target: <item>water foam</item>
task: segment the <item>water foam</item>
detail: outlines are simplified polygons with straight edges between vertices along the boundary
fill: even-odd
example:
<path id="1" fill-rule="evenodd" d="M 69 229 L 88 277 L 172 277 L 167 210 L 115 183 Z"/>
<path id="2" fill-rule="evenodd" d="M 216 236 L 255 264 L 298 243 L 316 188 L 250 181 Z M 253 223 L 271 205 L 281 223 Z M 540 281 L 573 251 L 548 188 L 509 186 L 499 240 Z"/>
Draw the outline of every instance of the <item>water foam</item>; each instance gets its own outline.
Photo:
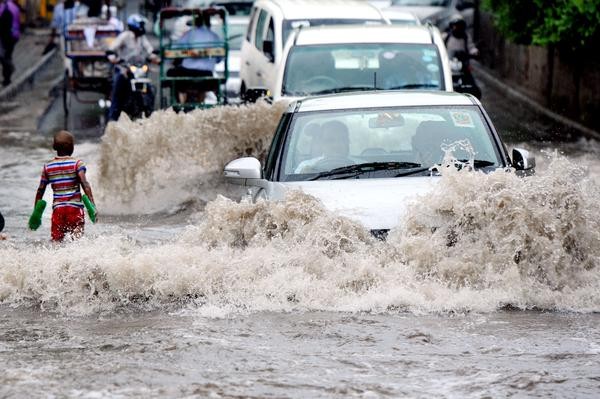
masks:
<path id="1" fill-rule="evenodd" d="M 597 269 L 600 255 L 600 218 L 596 209 L 600 192 L 582 168 L 556 156 L 544 173 L 524 179 L 503 171 L 487 174 L 451 170 L 445 173 L 433 193 L 410 204 L 408 216 L 384 243 L 377 240 L 356 223 L 327 211 L 316 198 L 292 191 L 284 202 L 237 203 L 221 196 L 208 204 L 198 225 L 189 227 L 180 235 L 167 243 L 141 244 L 117 235 L 89 238 L 54 248 L 4 243 L 0 244 L 0 304 L 34 306 L 74 314 L 127 309 L 179 308 L 183 305 L 207 310 L 219 317 L 231 312 L 310 310 L 387 312 L 392 311 L 431 312 L 477 311 L 488 312 L 507 306 L 583 312 L 600 311 L 600 276 Z"/>
<path id="2" fill-rule="evenodd" d="M 110 210 L 110 214 L 145 213 L 167 211 L 186 202 L 205 202 L 215 198 L 216 188 L 223 189 L 221 177 L 223 165 L 239 156 L 250 156 L 263 157 L 269 145 L 277 124 L 287 104 L 282 102 L 271 105 L 263 102 L 249 105 L 222 107 L 177 114 L 171 110 L 156 111 L 146 120 L 130 121 L 125 114 L 118 122 L 109 124 L 101 141 L 97 197 L 102 209 Z"/>

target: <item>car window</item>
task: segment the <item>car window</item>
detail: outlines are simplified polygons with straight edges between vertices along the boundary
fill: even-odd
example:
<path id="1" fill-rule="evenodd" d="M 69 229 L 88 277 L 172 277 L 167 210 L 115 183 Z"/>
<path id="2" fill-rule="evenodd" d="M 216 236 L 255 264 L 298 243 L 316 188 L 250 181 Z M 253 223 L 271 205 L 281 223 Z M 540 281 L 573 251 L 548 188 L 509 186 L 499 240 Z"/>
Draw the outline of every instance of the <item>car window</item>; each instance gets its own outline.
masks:
<path id="1" fill-rule="evenodd" d="M 246 34 L 246 40 L 249 42 L 253 41 L 252 40 L 252 33 L 255 26 L 258 13 L 257 8 L 253 8 L 252 11 Z"/>
<path id="2" fill-rule="evenodd" d="M 265 26 L 267 19 L 268 14 L 265 10 L 261 10 L 257 21 L 255 33 L 255 44 L 256 48 L 262 51 L 264 36 Z"/>
<path id="3" fill-rule="evenodd" d="M 266 34 L 265 40 L 270 41 L 274 44 L 275 35 L 274 32 L 274 23 L 273 18 L 269 18 L 269 21 Z"/>
<path id="4" fill-rule="evenodd" d="M 491 134 L 477 106 L 459 107 L 412 107 L 301 113 L 297 114 L 292 122 L 284 149 L 282 162 L 283 170 L 280 180 L 307 180 L 319 173 L 350 165 L 379 162 L 384 163 L 394 162 L 407 164 L 406 168 L 430 167 L 443 161 L 445 150 L 450 150 L 454 144 L 453 156 L 457 159 L 476 159 L 481 167 L 497 167 L 503 165 Z M 382 177 L 380 173 L 374 173 L 363 177 Z"/>
<path id="5" fill-rule="evenodd" d="M 346 44 L 295 46 L 289 51 L 285 66 L 283 85 L 283 94 L 289 96 L 302 96 L 354 90 L 379 89 L 389 90 L 396 89 L 419 89 L 444 90 L 444 83 L 441 59 L 437 47 L 433 44 Z"/>

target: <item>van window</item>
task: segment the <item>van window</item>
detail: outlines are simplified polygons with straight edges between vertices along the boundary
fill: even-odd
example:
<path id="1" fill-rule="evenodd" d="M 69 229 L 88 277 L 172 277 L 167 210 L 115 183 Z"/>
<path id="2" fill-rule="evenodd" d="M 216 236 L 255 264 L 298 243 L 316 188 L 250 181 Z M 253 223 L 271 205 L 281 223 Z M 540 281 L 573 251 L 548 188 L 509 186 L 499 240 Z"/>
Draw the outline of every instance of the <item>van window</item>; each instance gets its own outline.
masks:
<path id="1" fill-rule="evenodd" d="M 268 16 L 266 11 L 265 10 L 261 10 L 257 22 L 255 32 L 255 44 L 256 48 L 262 51 L 263 44 L 264 38 L 265 24 Z"/>
<path id="2" fill-rule="evenodd" d="M 353 19 L 331 18 L 327 18 L 325 19 L 290 20 L 284 20 L 282 24 L 282 29 L 283 45 L 285 45 L 289 36 L 294 29 L 319 26 L 336 25 L 380 25 L 385 23 L 385 21 L 381 19 L 377 20 L 371 19 Z"/>
<path id="3" fill-rule="evenodd" d="M 257 13 L 257 8 L 253 8 L 252 10 L 252 14 L 249 20 L 246 36 L 246 40 L 251 43 L 252 36 L 252 32 L 256 23 L 256 19 L 258 12 Z"/>
<path id="4" fill-rule="evenodd" d="M 269 41 L 274 42 L 275 33 L 274 32 L 274 25 L 273 18 L 270 18 L 269 21 L 266 36 L 265 40 Z"/>

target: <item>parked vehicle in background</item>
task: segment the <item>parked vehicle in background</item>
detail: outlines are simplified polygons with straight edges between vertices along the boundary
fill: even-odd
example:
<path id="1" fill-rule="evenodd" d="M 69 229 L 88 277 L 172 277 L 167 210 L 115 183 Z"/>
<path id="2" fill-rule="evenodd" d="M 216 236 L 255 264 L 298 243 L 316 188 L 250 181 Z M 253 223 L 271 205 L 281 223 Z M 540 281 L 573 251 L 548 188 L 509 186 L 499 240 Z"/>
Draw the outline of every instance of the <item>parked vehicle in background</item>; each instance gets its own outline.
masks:
<path id="1" fill-rule="evenodd" d="M 491 121 L 478 100 L 471 96 L 457 92 L 388 92 L 350 93 L 304 99 L 292 103 L 282 117 L 274 137 L 264 166 L 255 158 L 246 157 L 230 162 L 224 169 L 225 176 L 230 182 L 250 187 L 252 199 L 283 200 L 287 190 L 299 189 L 320 199 L 325 207 L 362 224 L 379 236 L 398 224 L 408 202 L 430 191 L 439 180 L 438 166 L 445 162 L 458 167 L 468 167 L 487 172 L 511 166 L 518 170 L 532 172 L 536 161 L 524 150 L 514 149 L 511 160 Z"/>
<path id="2" fill-rule="evenodd" d="M 249 16 L 230 15 L 227 20 L 228 21 L 227 40 L 229 46 L 228 59 L 228 64 L 229 76 L 226 82 L 225 92 L 229 100 L 239 100 L 241 87 L 240 70 L 241 46 L 248 27 L 249 21 Z M 218 76 L 223 76 L 225 67 L 224 61 L 216 65 L 216 72 Z M 213 25 L 215 33 L 222 35 L 222 31 L 218 26 L 220 22 L 215 21 Z"/>
<path id="3" fill-rule="evenodd" d="M 406 11 L 412 13 L 423 23 L 429 22 L 435 25 L 442 31 L 447 29 L 450 21 L 459 13 L 467 23 L 468 27 L 472 28 L 475 8 L 475 2 L 472 0 L 392 0 L 392 4 L 393 8 Z"/>
<path id="4" fill-rule="evenodd" d="M 324 0 L 320 2 L 308 0 L 258 0 L 254 4 L 247 33 L 242 46 L 240 74 L 242 82 L 242 94 L 247 95 L 248 89 L 273 87 L 283 55 L 283 48 L 288 38 L 295 29 L 326 25 L 369 24 L 388 24 L 389 22 L 383 15 L 379 9 L 367 2 L 352 0 Z"/>
<path id="5" fill-rule="evenodd" d="M 288 41 L 274 84 L 267 87 L 275 99 L 282 97 L 295 98 L 330 93 L 371 90 L 396 90 L 419 89 L 453 91 L 452 78 L 445 46 L 437 28 L 429 26 L 331 26 L 303 29 L 294 32 Z"/>
<path id="6" fill-rule="evenodd" d="M 229 16 L 249 16 L 251 12 L 254 0 L 220 0 L 218 1 L 214 1 L 210 4 L 212 8 L 213 7 L 221 7 L 226 9 Z"/>

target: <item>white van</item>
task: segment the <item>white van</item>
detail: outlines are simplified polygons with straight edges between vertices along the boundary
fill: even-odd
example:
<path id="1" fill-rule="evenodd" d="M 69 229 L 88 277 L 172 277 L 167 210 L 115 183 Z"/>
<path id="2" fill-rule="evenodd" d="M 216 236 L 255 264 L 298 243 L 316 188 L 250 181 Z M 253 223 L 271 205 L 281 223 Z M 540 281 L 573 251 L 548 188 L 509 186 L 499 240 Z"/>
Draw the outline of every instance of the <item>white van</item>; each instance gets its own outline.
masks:
<path id="1" fill-rule="evenodd" d="M 367 2 L 355 0 L 257 0 L 254 4 L 247 33 L 242 47 L 240 73 L 242 84 L 241 90 L 243 95 L 248 89 L 274 87 L 283 54 L 283 49 L 289 36 L 296 28 L 327 25 L 370 24 L 389 24 L 389 20 L 382 14 L 380 10 Z"/>
<path id="2" fill-rule="evenodd" d="M 282 97 L 294 99 L 310 96 L 355 91 L 382 90 L 414 90 L 453 91 L 452 76 L 447 53 L 439 30 L 432 26 L 326 26 L 296 30 L 286 44 L 275 84 L 268 87 L 272 96 L 276 100 Z"/>

